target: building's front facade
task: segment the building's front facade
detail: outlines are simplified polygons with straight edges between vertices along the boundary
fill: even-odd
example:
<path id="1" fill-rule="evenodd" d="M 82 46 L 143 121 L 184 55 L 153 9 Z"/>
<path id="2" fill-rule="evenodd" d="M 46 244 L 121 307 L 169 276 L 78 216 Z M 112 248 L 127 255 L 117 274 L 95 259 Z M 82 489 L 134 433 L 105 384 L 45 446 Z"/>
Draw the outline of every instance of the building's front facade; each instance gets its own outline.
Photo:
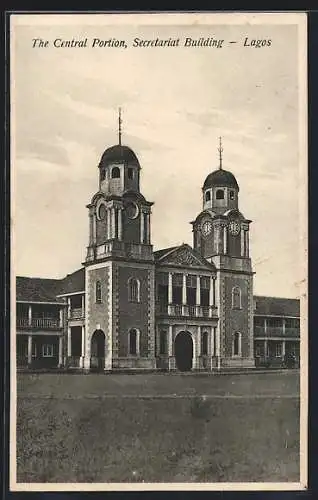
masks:
<path id="1" fill-rule="evenodd" d="M 263 316 L 254 311 L 253 274 L 249 248 L 249 221 L 239 210 L 239 187 L 234 175 L 223 169 L 221 155 L 219 168 L 207 176 L 202 189 L 202 210 L 192 222 L 193 236 L 193 249 L 188 244 L 154 251 L 151 242 L 151 212 L 153 203 L 146 200 L 140 190 L 140 164 L 134 152 L 120 143 L 106 150 L 99 164 L 99 189 L 87 206 L 89 217 L 89 237 L 86 258 L 82 268 L 60 280 L 45 280 L 17 277 L 17 354 L 18 366 L 50 367 L 54 366 L 87 371 L 146 370 L 208 370 L 253 368 L 271 356 L 282 358 L 288 348 L 299 352 L 299 307 L 297 316 L 285 317 L 281 307 L 279 318 L 283 321 L 281 330 L 275 329 L 275 336 L 268 339 L 270 310 Z M 283 347 L 272 347 L 272 341 L 278 342 L 281 334 Z"/>

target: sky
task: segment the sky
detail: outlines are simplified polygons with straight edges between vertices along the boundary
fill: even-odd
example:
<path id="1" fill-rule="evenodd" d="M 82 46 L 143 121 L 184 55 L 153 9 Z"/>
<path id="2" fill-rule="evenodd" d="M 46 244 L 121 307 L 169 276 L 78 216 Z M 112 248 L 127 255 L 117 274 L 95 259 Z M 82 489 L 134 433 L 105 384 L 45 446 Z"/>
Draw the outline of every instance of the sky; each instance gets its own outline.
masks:
<path id="1" fill-rule="evenodd" d="M 301 265 L 304 255 L 300 243 L 301 226 L 300 197 L 304 174 L 299 167 L 300 150 L 299 129 L 298 27 L 294 24 L 238 23 L 209 24 L 173 22 L 165 25 L 161 18 L 147 26 L 135 17 L 116 24 L 110 16 L 55 16 L 54 24 L 49 16 L 39 16 L 36 24 L 25 15 L 20 25 L 14 25 L 12 44 L 12 182 L 14 198 L 12 214 L 15 270 L 17 275 L 59 278 L 79 268 L 85 258 L 88 241 L 88 204 L 98 188 L 98 164 L 103 151 L 117 142 L 117 109 L 122 108 L 123 142 L 134 150 L 141 164 L 141 191 L 148 200 L 154 202 L 152 214 L 152 242 L 155 249 L 192 242 L 191 222 L 202 209 L 202 185 L 207 175 L 218 167 L 218 137 L 223 137 L 223 168 L 234 173 L 240 186 L 239 207 L 246 218 L 251 219 L 250 250 L 255 273 L 254 294 L 290 297 L 299 297 L 299 284 L 303 277 Z M 222 48 L 202 47 L 136 48 L 131 45 L 135 37 L 146 39 L 163 38 L 207 38 L 224 39 Z M 93 38 L 126 40 L 128 49 L 92 48 L 89 44 Z M 88 38 L 87 48 L 55 48 L 52 43 L 57 37 L 66 40 Z M 271 47 L 256 48 L 243 46 L 245 38 L 271 40 Z M 32 38 L 50 40 L 47 48 L 32 47 Z"/>

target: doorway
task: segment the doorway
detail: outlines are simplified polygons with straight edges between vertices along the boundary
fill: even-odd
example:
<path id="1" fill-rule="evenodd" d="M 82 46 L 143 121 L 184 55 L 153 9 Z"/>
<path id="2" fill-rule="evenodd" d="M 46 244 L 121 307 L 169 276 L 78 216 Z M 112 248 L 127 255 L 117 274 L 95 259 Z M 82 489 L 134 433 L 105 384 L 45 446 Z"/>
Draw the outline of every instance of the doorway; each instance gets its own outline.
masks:
<path id="1" fill-rule="evenodd" d="M 192 369 L 193 353 L 193 343 L 192 338 L 190 333 L 185 331 L 181 331 L 176 337 L 175 342 L 175 356 L 177 369 L 181 371 L 189 371 Z"/>
<path id="2" fill-rule="evenodd" d="M 100 371 L 104 370 L 105 360 L 105 333 L 101 330 L 96 330 L 92 336 L 91 345 L 91 369 L 93 370 Z"/>

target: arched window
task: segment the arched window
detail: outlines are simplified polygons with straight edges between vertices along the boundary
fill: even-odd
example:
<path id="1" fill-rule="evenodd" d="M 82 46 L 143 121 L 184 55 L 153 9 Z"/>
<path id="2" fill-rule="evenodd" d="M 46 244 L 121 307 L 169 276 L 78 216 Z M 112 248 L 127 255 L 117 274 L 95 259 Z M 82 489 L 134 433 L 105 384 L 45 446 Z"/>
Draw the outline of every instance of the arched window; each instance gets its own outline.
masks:
<path id="1" fill-rule="evenodd" d="M 202 334 L 201 341 L 201 354 L 203 355 L 207 355 L 208 353 L 208 332 L 204 331 Z"/>
<path id="2" fill-rule="evenodd" d="M 241 356 L 241 335 L 239 332 L 235 332 L 233 338 L 233 356 Z"/>
<path id="3" fill-rule="evenodd" d="M 211 195 L 210 191 L 207 191 L 205 195 L 205 199 L 206 201 L 210 201 L 211 199 Z"/>
<path id="4" fill-rule="evenodd" d="M 102 296 L 101 283 L 100 281 L 96 281 L 95 288 L 95 299 L 96 303 L 101 303 L 102 301 Z"/>
<path id="5" fill-rule="evenodd" d="M 163 355 L 167 353 L 167 332 L 162 330 L 160 333 L 159 353 Z"/>
<path id="6" fill-rule="evenodd" d="M 238 286 L 234 286 L 232 290 L 232 308 L 235 309 L 241 309 L 241 291 L 239 287 Z"/>
<path id="7" fill-rule="evenodd" d="M 106 171 L 103 167 L 100 172 L 100 180 L 103 181 L 106 177 Z"/>
<path id="8" fill-rule="evenodd" d="M 111 177 L 114 178 L 120 178 L 120 171 L 119 167 L 113 167 L 111 174 Z"/>
<path id="9" fill-rule="evenodd" d="M 220 189 L 219 188 L 216 192 L 216 199 L 219 200 L 224 199 L 224 190 Z"/>
<path id="10" fill-rule="evenodd" d="M 134 278 L 130 278 L 128 281 L 128 298 L 129 302 L 140 302 L 140 283 L 138 279 Z"/>
<path id="11" fill-rule="evenodd" d="M 230 190 L 229 196 L 230 198 L 230 200 L 234 200 L 235 198 L 235 194 L 234 190 Z"/>
<path id="12" fill-rule="evenodd" d="M 139 355 L 139 331 L 136 329 L 134 328 L 129 331 L 129 354 L 132 355 Z"/>

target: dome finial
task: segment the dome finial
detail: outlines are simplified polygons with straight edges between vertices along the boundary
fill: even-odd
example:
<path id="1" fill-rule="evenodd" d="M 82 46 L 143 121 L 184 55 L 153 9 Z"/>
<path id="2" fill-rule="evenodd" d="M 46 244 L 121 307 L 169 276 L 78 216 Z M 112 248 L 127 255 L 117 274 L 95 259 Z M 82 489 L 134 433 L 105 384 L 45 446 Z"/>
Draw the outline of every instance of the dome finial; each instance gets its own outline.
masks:
<path id="1" fill-rule="evenodd" d="M 118 115 L 118 131 L 119 141 L 119 145 L 121 145 L 122 133 L 122 122 L 121 113 L 121 109 L 119 106 Z"/>
<path id="2" fill-rule="evenodd" d="M 219 137 L 219 149 L 218 147 L 219 155 L 219 168 L 221 171 L 222 167 L 222 155 L 223 151 L 222 142 L 222 137 Z"/>

